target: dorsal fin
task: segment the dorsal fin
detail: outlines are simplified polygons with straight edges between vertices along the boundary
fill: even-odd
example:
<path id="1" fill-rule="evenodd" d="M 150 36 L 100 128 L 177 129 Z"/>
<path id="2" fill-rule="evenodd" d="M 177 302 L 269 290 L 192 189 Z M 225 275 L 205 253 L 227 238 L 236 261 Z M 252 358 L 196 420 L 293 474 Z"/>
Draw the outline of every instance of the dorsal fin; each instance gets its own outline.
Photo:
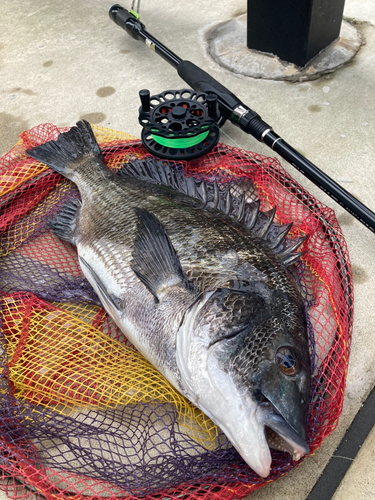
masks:
<path id="1" fill-rule="evenodd" d="M 249 230 L 251 230 L 254 226 L 258 218 L 259 213 L 260 209 L 260 201 L 259 199 L 255 201 L 250 203 L 246 203 L 246 213 L 244 219 L 244 223 Z"/>
<path id="2" fill-rule="evenodd" d="M 293 239 L 288 239 L 288 240 L 284 238 L 280 244 L 275 248 L 272 250 L 283 259 L 294 252 L 296 250 L 305 242 L 309 235 L 305 235 L 305 236 L 298 237 Z"/>
<path id="3" fill-rule="evenodd" d="M 264 238 L 265 239 L 273 221 L 276 211 L 276 207 L 274 207 L 270 210 L 265 212 L 259 212 L 258 218 L 255 225 L 253 229 L 254 234 L 259 237 L 263 239 Z"/>
<path id="4" fill-rule="evenodd" d="M 247 200 L 245 191 L 236 192 L 229 183 L 219 184 L 216 179 L 212 181 L 185 176 L 183 169 L 162 160 L 154 158 L 130 161 L 117 173 L 122 176 L 136 178 L 154 184 L 168 186 L 200 202 L 203 208 L 216 211 L 232 218 L 243 224 L 248 232 L 264 240 L 273 251 L 287 266 L 294 262 L 303 254 L 293 252 L 303 244 L 307 236 L 300 237 L 293 239 L 286 239 L 293 223 L 282 225 L 273 222 L 276 211 L 276 207 L 264 212 L 259 210 L 261 200 Z"/>
<path id="5" fill-rule="evenodd" d="M 289 266 L 294 263 L 306 253 L 307 253 L 306 251 L 304 252 L 296 253 L 292 253 L 282 259 L 283 262 L 285 266 Z"/>
<path id="6" fill-rule="evenodd" d="M 293 223 L 283 225 L 279 225 L 274 223 L 272 223 L 266 234 L 264 239 L 268 242 L 270 247 L 274 250 L 280 245 L 287 235 L 292 227 Z"/>

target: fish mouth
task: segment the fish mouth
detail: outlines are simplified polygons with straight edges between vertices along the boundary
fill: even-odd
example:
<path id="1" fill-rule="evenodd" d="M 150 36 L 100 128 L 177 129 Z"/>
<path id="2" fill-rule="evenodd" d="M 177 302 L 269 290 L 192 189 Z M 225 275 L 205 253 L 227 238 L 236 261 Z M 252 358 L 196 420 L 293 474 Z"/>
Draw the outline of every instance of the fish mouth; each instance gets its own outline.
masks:
<path id="1" fill-rule="evenodd" d="M 238 434 L 232 426 L 222 422 L 217 422 L 221 427 L 244 460 L 258 475 L 264 478 L 268 477 L 270 473 L 272 460 L 270 448 L 290 454 L 293 460 L 297 462 L 303 457 L 309 453 L 309 447 L 304 438 L 299 435 L 288 423 L 271 403 L 265 404 L 255 404 L 256 408 L 253 415 L 251 427 L 255 432 L 253 433 L 249 432 L 247 438 L 242 434 L 242 439 L 238 439 Z M 240 424 L 248 429 L 247 422 L 245 415 Z"/>
<path id="2" fill-rule="evenodd" d="M 267 426 L 265 426 L 266 439 L 269 447 L 274 450 L 281 451 L 287 453 L 292 456 L 293 461 L 298 462 L 303 456 L 308 453 L 303 450 L 297 448 L 295 444 L 293 445 L 285 439 L 273 429 Z"/>
<path id="3" fill-rule="evenodd" d="M 305 430 L 301 428 L 299 432 L 293 428 L 271 403 L 268 401 L 265 403 L 261 403 L 257 410 L 257 415 L 259 422 L 264 425 L 267 442 L 268 446 L 273 449 L 289 453 L 294 461 L 299 461 L 301 458 L 309 453 L 309 447 L 305 439 Z"/>

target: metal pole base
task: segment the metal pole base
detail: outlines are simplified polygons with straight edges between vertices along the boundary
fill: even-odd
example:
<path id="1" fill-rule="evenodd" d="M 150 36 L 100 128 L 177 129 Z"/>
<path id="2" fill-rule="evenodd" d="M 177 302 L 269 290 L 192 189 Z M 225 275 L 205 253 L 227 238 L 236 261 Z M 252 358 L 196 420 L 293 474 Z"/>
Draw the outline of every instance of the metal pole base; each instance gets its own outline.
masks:
<path id="1" fill-rule="evenodd" d="M 339 36 L 345 0 L 299 0 L 295 3 L 288 0 L 269 0 L 265 1 L 253 0 L 248 0 L 248 21 L 247 44 L 248 48 L 277 55 L 281 59 L 295 64 L 301 67 L 305 66 L 310 60 Z"/>

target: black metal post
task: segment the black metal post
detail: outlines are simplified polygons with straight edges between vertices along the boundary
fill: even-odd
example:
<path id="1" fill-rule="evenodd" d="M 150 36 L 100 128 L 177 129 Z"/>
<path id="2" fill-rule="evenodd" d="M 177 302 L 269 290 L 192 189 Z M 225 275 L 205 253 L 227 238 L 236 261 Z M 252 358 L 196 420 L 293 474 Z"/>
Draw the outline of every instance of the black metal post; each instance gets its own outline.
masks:
<path id="1" fill-rule="evenodd" d="M 310 60 L 339 36 L 343 13 L 345 0 L 248 0 L 247 24 L 247 47 L 252 49 L 277 55 L 281 59 L 293 63 L 301 67 L 305 66 Z"/>

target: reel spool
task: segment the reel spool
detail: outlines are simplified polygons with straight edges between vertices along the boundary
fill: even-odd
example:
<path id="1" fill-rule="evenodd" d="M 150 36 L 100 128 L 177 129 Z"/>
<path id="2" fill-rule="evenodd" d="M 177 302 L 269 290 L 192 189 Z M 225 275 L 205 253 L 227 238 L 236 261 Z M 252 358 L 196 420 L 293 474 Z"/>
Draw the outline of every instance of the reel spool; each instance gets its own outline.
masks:
<path id="1" fill-rule="evenodd" d="M 141 138 L 144 145 L 150 153 L 164 159 L 180 159 L 189 160 L 206 154 L 217 144 L 219 137 L 219 129 L 226 119 L 220 114 L 216 95 L 196 92 L 190 89 L 176 90 L 169 90 L 157 95 L 150 96 L 149 90 L 141 90 L 139 93 L 142 105 L 139 110 L 139 122 L 143 128 Z"/>

